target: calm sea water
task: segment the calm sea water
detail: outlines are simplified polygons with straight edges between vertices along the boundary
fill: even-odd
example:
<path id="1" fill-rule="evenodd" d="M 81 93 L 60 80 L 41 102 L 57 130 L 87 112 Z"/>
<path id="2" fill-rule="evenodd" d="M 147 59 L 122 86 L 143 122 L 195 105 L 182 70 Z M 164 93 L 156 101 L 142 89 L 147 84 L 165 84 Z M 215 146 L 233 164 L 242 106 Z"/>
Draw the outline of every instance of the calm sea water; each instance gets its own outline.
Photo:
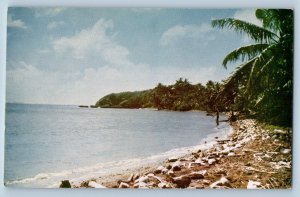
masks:
<path id="1" fill-rule="evenodd" d="M 214 118 L 199 112 L 176 112 L 132 109 L 99 109 L 79 108 L 75 106 L 17 104 L 7 104 L 6 111 L 5 156 L 5 183 L 9 186 L 34 187 L 57 187 L 60 181 L 64 179 L 81 179 L 104 175 L 163 160 L 170 156 L 184 154 L 194 149 L 206 140 L 211 140 L 215 136 L 225 135 L 232 129 L 225 122 L 216 127 Z"/>

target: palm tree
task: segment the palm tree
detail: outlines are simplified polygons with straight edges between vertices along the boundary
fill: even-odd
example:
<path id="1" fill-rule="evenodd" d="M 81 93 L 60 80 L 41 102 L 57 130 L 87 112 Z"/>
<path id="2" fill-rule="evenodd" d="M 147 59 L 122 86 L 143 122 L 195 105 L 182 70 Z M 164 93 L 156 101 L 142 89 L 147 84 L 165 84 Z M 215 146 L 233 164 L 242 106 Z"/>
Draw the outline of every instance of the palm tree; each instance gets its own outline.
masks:
<path id="1" fill-rule="evenodd" d="M 238 89 L 238 94 L 247 98 L 248 103 L 245 104 L 263 116 L 272 116 L 275 121 L 283 121 L 284 123 L 291 124 L 292 114 L 292 91 L 293 69 L 293 11 L 286 9 L 257 9 L 255 15 L 262 22 L 262 26 L 258 26 L 245 21 L 232 18 L 213 20 L 212 27 L 227 28 L 232 29 L 237 32 L 247 34 L 255 43 L 243 46 L 230 52 L 223 60 L 223 66 L 227 68 L 228 63 L 240 60 L 244 63 L 239 65 L 229 78 L 224 81 L 224 88 L 221 94 L 226 94 L 231 88 Z M 282 116 L 286 117 L 284 121 Z M 281 109 L 285 109 L 283 113 Z"/>

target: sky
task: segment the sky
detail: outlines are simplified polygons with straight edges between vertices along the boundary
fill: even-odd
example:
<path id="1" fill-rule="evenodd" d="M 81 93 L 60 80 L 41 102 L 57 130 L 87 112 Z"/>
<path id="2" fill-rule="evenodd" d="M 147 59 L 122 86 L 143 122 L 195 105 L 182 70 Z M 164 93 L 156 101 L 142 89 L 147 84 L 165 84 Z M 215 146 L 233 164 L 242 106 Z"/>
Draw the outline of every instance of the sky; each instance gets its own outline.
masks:
<path id="1" fill-rule="evenodd" d="M 240 46 L 253 43 L 248 37 L 226 29 L 211 28 L 211 20 L 221 18 L 231 17 L 249 21 L 258 25 L 262 25 L 255 17 L 255 9 L 220 9 L 216 10 L 202 9 L 133 8 L 9 8 L 7 19 L 7 55 L 6 78 L 6 102 L 49 104 L 60 104 L 91 105 L 107 94 L 117 92 L 143 90 L 153 88 L 159 83 L 166 84 L 172 84 L 181 77 L 186 78 L 193 84 L 200 83 L 205 84 L 208 80 L 219 81 L 226 79 L 234 69 L 236 64 L 229 65 L 228 69 L 222 68 L 222 61 L 226 54 Z"/>

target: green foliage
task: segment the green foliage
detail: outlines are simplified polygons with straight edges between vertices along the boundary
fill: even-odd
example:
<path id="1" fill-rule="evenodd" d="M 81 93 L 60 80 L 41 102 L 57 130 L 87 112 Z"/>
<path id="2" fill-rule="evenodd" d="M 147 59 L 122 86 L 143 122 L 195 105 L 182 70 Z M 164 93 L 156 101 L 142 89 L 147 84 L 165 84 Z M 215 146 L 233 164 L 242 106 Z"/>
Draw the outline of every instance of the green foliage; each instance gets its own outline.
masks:
<path id="1" fill-rule="evenodd" d="M 226 19 L 213 20 L 212 22 L 212 26 L 214 27 L 227 28 L 232 29 L 237 32 L 240 33 L 246 33 L 249 37 L 258 42 L 262 42 L 267 41 L 265 42 L 275 39 L 273 38 L 278 36 L 277 35 L 269 30 L 258 26 L 254 24 L 252 24 L 248 22 L 232 18 L 224 18 Z"/>
<path id="2" fill-rule="evenodd" d="M 95 104 L 97 107 L 110 108 L 142 108 L 151 107 L 151 102 L 152 94 L 153 94 L 152 90 L 145 90 L 145 91 L 125 92 L 117 93 L 113 93 L 103 97 Z"/>
<path id="3" fill-rule="evenodd" d="M 270 130 L 268 131 L 273 132 L 275 130 L 281 130 L 285 131 L 292 130 L 292 129 L 291 127 L 287 127 L 275 125 L 271 125 L 263 122 L 259 122 L 259 126 L 263 127 L 261 128 L 265 130 Z"/>
<path id="4" fill-rule="evenodd" d="M 223 65 L 226 69 L 228 63 L 240 60 L 244 62 L 242 65 L 239 65 L 229 78 L 224 81 L 224 87 L 220 94 L 219 101 L 223 100 L 231 100 L 230 104 L 232 109 L 247 111 L 259 119 L 275 124 L 291 126 L 292 120 L 293 60 L 293 11 L 286 9 L 256 9 L 256 16 L 262 23 L 262 27 L 240 20 L 231 18 L 221 19 L 212 21 L 212 27 L 229 28 L 234 30 L 239 33 L 246 33 L 255 42 L 251 45 L 241 47 L 229 53 L 223 60 Z"/>
<path id="5" fill-rule="evenodd" d="M 221 89 L 221 84 L 219 83 L 210 81 L 204 86 L 201 84 L 197 84 L 193 85 L 186 79 L 179 78 L 173 85 L 166 86 L 160 83 L 153 89 L 143 91 L 115 93 L 107 95 L 100 99 L 96 104 L 97 107 L 122 108 L 156 108 L 159 110 L 169 110 L 180 111 L 199 110 L 214 111 L 215 105 L 214 106 L 215 100 Z M 225 109 L 225 105 L 220 108 Z"/>

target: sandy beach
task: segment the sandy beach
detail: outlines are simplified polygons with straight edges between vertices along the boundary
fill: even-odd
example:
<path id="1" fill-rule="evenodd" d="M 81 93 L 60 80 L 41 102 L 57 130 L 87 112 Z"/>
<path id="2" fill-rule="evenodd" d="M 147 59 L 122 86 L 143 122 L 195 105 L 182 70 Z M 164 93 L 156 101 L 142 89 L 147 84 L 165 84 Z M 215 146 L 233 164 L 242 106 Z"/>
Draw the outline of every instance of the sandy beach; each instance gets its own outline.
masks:
<path id="1" fill-rule="evenodd" d="M 155 165 L 143 166 L 142 168 L 129 170 L 124 172 L 103 177 L 80 181 L 64 180 L 60 187 L 85 188 L 178 188 L 201 189 L 211 188 L 222 189 L 236 188 L 259 189 L 278 189 L 291 188 L 291 168 L 292 162 L 291 139 L 291 135 L 290 131 L 275 129 L 263 129 L 255 120 L 249 119 L 235 121 L 231 126 L 235 129 L 225 138 L 219 139 L 217 136 L 215 139 L 216 143 L 210 149 L 199 149 L 187 155 L 179 157 L 172 157 L 159 164 Z"/>

